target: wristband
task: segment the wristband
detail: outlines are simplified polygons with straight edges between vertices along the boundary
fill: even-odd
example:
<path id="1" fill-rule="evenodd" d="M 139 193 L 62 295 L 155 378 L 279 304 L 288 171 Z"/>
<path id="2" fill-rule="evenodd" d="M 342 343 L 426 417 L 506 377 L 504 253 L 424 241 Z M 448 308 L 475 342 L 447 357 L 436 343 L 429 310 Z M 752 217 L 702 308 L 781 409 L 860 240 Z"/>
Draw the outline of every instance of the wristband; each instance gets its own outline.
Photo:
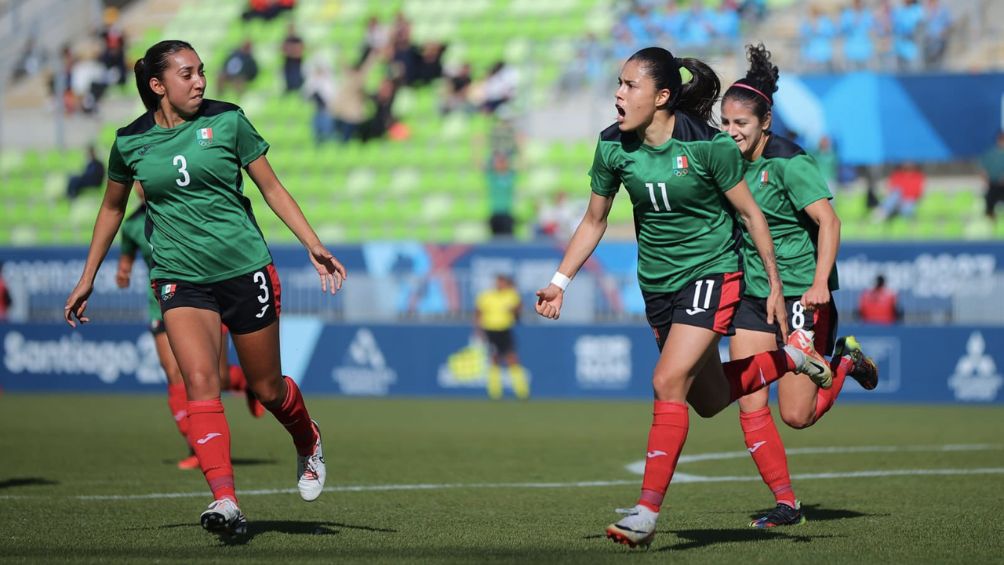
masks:
<path id="1" fill-rule="evenodd" d="M 560 272 L 556 272 L 552 278 L 550 282 L 561 289 L 563 292 L 566 289 L 571 280 L 571 279 Z"/>

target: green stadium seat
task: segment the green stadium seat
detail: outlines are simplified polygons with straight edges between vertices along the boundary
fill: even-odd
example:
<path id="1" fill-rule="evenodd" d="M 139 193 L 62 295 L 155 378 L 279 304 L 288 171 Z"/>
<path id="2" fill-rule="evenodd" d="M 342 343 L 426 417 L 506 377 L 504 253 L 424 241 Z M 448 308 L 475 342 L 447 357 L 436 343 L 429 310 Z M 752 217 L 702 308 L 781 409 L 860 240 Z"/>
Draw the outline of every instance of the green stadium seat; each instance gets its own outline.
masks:
<path id="1" fill-rule="evenodd" d="M 836 212 L 842 221 L 864 219 L 868 213 L 866 197 L 864 193 L 842 193 L 835 196 L 833 203 Z"/>

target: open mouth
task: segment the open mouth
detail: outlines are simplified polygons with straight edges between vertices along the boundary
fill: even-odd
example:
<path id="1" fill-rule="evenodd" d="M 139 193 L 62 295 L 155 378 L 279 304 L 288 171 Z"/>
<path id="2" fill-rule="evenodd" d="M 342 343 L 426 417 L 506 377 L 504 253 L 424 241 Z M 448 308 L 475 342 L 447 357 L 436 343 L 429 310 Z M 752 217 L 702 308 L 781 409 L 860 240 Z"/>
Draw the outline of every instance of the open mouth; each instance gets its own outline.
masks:
<path id="1" fill-rule="evenodd" d="M 617 118 L 616 118 L 618 123 L 622 123 L 624 121 L 625 117 L 625 111 L 621 106 L 617 105 L 615 105 L 615 106 L 617 113 Z"/>

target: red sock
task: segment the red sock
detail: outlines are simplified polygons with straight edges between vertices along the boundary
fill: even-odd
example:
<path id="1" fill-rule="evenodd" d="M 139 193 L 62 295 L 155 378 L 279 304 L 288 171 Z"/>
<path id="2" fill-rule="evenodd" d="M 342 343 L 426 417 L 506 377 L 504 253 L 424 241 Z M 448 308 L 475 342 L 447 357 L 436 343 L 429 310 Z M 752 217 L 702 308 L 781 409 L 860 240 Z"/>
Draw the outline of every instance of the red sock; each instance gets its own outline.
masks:
<path id="1" fill-rule="evenodd" d="M 817 393 L 814 422 L 818 422 L 821 417 L 832 407 L 841 391 L 846 377 L 853 365 L 852 361 L 843 357 L 837 357 L 831 360 L 831 367 L 833 375 L 831 388 L 827 389 L 820 388 Z"/>
<path id="2" fill-rule="evenodd" d="M 759 353 L 753 356 L 723 363 L 723 370 L 730 384 L 731 402 L 767 386 L 794 368 L 794 364 L 788 355 L 782 350 L 777 350 Z"/>
<path id="3" fill-rule="evenodd" d="M 783 503 L 795 508 L 795 497 L 791 484 L 784 445 L 779 435 L 768 406 L 756 411 L 747 413 L 740 412 L 740 421 L 745 437 L 745 442 L 764 482 L 771 489 L 777 503 Z"/>
<path id="4" fill-rule="evenodd" d="M 284 401 L 278 409 L 268 408 L 280 423 L 285 427 L 292 437 L 294 444 L 299 455 L 304 456 L 310 455 L 313 451 L 317 438 L 315 431 L 308 412 L 305 406 L 302 395 L 294 381 L 288 377 L 284 377 L 287 387 L 287 395 Z"/>
<path id="5" fill-rule="evenodd" d="M 186 389 L 183 383 L 172 385 L 168 385 L 168 393 L 167 402 L 173 418 L 180 433 L 188 441 L 189 422 L 188 418 L 187 397 Z"/>
<path id="6" fill-rule="evenodd" d="M 196 453 L 202 470 L 213 494 L 214 499 L 230 498 L 237 502 L 234 483 L 234 475 L 230 455 L 230 434 L 221 399 L 218 397 L 212 400 L 188 402 L 188 409 L 190 425 L 190 442 Z"/>
<path id="7" fill-rule="evenodd" d="M 229 391 L 245 391 L 247 387 L 247 382 L 246 377 L 240 365 L 229 365 Z"/>
<path id="8" fill-rule="evenodd" d="M 671 480 L 680 454 L 687 437 L 689 426 L 689 414 L 687 405 L 683 403 L 657 400 L 654 403 L 653 420 L 648 440 L 647 456 L 640 499 L 638 503 L 643 505 L 658 513 Z"/>

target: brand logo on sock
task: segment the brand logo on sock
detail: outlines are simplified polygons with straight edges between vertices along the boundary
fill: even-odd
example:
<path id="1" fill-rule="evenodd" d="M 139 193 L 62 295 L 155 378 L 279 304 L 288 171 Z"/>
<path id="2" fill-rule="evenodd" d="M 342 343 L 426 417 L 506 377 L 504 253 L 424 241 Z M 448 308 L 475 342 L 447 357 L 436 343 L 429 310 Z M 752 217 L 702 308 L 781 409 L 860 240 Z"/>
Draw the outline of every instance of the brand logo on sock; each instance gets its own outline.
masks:
<path id="1" fill-rule="evenodd" d="M 652 459 L 650 458 L 655 458 L 660 456 L 664 456 L 669 455 L 665 452 L 660 450 L 655 450 L 651 451 L 647 451 L 647 458 Z"/>
<path id="2" fill-rule="evenodd" d="M 187 411 L 188 410 L 179 410 L 178 412 L 174 413 L 173 417 L 177 423 L 183 420 L 188 416 Z"/>
<path id="3" fill-rule="evenodd" d="M 767 443 L 766 441 L 759 441 L 752 444 L 754 445 L 748 448 L 748 449 L 751 454 L 756 452 L 759 448 Z"/>
<path id="4" fill-rule="evenodd" d="M 214 432 L 210 432 L 200 439 L 196 440 L 196 444 L 203 445 L 216 437 L 222 436 L 221 433 Z"/>

